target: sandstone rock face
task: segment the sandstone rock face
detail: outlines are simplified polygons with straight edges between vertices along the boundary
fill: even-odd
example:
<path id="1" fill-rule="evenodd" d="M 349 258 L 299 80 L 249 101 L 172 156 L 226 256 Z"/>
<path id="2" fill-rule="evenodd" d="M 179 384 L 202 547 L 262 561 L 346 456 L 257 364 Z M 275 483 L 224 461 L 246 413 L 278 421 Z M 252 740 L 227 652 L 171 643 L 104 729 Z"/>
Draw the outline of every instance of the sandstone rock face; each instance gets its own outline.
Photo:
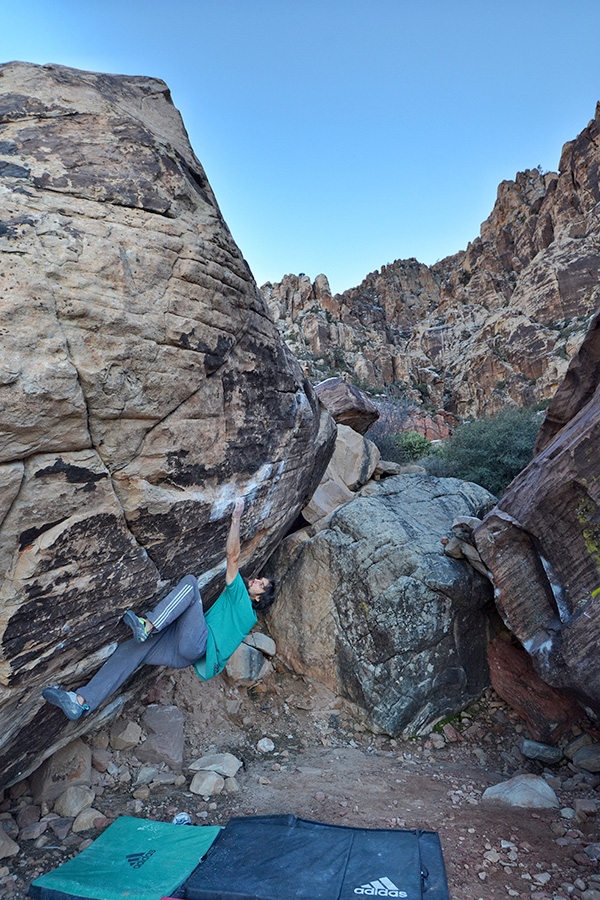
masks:
<path id="1" fill-rule="evenodd" d="M 463 417 L 494 413 L 508 404 L 527 405 L 552 397 L 581 341 L 600 300 L 600 221 L 598 168 L 600 163 L 600 104 L 595 117 L 577 138 L 564 146 L 557 174 L 528 170 L 500 184 L 495 208 L 468 249 L 428 267 L 414 259 L 399 260 L 367 276 L 360 286 L 332 297 L 326 278 L 320 275 L 313 285 L 306 276 L 286 276 L 280 284 L 264 284 L 262 291 L 287 342 L 312 378 L 344 371 L 373 387 L 403 381 L 410 399 L 419 403 L 425 395 L 430 403 Z"/>
<path id="2" fill-rule="evenodd" d="M 444 556 L 440 538 L 448 533 L 455 514 L 474 515 L 491 499 L 487 490 L 455 479 L 438 479 L 420 475 L 402 475 L 367 484 L 352 501 L 330 515 L 323 523 L 288 536 L 272 560 L 279 583 L 279 598 L 269 617 L 269 627 L 276 641 L 278 654 L 298 673 L 307 674 L 366 709 L 372 726 L 391 734 L 414 734 L 440 716 L 459 711 L 489 683 L 486 659 L 487 627 L 482 610 L 492 599 L 489 582 L 465 563 Z"/>
<path id="3" fill-rule="evenodd" d="M 39 701 L 41 687 L 58 680 L 70 688 L 84 682 L 125 632 L 118 622 L 126 607 L 143 609 L 186 571 L 201 575 L 205 603 L 210 604 L 222 586 L 225 540 L 233 498 L 243 494 L 247 509 L 242 523 L 243 563 L 248 574 L 261 566 L 317 485 L 333 447 L 334 427 L 277 332 L 249 270 L 231 236 L 165 84 L 157 79 L 100 75 L 59 67 L 12 63 L 0 67 L 0 301 L 3 325 L 0 360 L 0 723 L 0 773 L 6 782 L 24 774 L 64 740 L 65 718 Z"/>
<path id="4" fill-rule="evenodd" d="M 502 499 L 474 532 L 477 549 L 494 578 L 496 602 L 504 621 L 531 656 L 536 671 L 548 684 L 573 691 L 595 717 L 600 717 L 600 673 L 597 650 L 600 640 L 600 491 L 598 452 L 600 441 L 600 313 L 596 315 L 579 353 L 549 408 L 547 420 L 540 433 L 536 455 L 528 467 L 512 483 Z"/>

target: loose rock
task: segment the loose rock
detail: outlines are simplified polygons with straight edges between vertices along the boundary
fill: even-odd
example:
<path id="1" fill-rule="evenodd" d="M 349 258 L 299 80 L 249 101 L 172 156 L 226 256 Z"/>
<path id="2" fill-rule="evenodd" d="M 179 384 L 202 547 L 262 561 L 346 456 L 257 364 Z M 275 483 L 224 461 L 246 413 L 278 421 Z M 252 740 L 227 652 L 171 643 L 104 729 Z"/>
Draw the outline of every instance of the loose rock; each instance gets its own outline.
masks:
<path id="1" fill-rule="evenodd" d="M 526 808 L 559 808 L 559 801 L 554 791 L 545 780 L 538 776 L 529 774 L 516 776 L 508 781 L 487 788 L 482 795 L 482 800 L 498 800 L 509 805 Z"/>

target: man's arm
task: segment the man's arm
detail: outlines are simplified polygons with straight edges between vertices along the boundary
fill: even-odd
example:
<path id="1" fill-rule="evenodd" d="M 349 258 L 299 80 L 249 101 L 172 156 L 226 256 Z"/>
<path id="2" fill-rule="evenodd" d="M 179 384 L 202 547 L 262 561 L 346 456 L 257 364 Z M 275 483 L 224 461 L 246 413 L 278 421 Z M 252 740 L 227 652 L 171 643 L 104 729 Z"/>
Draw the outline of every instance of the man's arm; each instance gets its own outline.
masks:
<path id="1" fill-rule="evenodd" d="M 235 503 L 226 544 L 226 558 L 227 562 L 226 577 L 226 582 L 228 585 L 232 583 L 238 575 L 240 556 L 240 523 L 244 508 L 244 499 L 238 498 Z"/>

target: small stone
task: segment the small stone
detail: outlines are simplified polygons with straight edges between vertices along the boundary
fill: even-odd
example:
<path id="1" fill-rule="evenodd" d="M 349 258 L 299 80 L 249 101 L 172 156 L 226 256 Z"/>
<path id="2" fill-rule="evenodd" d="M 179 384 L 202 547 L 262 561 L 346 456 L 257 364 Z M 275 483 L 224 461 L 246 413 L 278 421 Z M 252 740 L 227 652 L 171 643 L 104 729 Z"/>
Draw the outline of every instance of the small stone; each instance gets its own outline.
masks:
<path id="1" fill-rule="evenodd" d="M 585 847 L 585 852 L 590 859 L 596 861 L 600 860 L 600 843 L 591 843 Z"/>
<path id="2" fill-rule="evenodd" d="M 550 873 L 546 872 L 542 872 L 540 873 L 535 873 L 533 876 L 534 881 L 535 881 L 542 886 L 546 884 L 550 881 L 551 877 Z"/>
<path id="3" fill-rule="evenodd" d="M 107 749 L 92 749 L 92 766 L 98 771 L 102 773 L 107 772 L 107 767 L 112 758 L 110 753 Z"/>
<path id="4" fill-rule="evenodd" d="M 236 793 L 240 791 L 240 787 L 238 782 L 235 777 L 226 777 L 225 780 L 224 788 L 227 793 Z"/>
<path id="5" fill-rule="evenodd" d="M 267 753 L 271 752 L 275 749 L 275 745 L 273 741 L 269 738 L 264 737 L 258 741 L 257 745 L 257 750 L 262 753 Z"/>
<path id="6" fill-rule="evenodd" d="M 94 806 L 88 806 L 88 808 L 81 811 L 73 823 L 73 831 L 77 834 L 81 831 L 88 831 L 92 828 L 97 828 L 96 819 L 102 820 L 105 818 L 100 811 L 92 807 Z"/>
<path id="7" fill-rule="evenodd" d="M 592 744 L 580 748 L 573 756 L 573 764 L 577 767 L 585 770 L 588 772 L 596 773 L 600 772 L 600 744 Z"/>
<path id="8" fill-rule="evenodd" d="M 574 801 L 574 807 L 576 815 L 579 821 L 582 821 L 588 817 L 596 815 L 597 809 L 596 801 L 585 798 L 579 798 Z"/>
<path id="9" fill-rule="evenodd" d="M 34 840 L 38 839 L 46 830 L 48 826 L 48 821 L 41 821 L 29 825 L 20 831 L 18 837 L 19 841 Z"/>
<path id="10" fill-rule="evenodd" d="M 567 819 L 574 819 L 576 815 L 575 810 L 569 807 L 565 807 L 560 810 L 560 814 L 562 818 Z"/>
<path id="11" fill-rule="evenodd" d="M 58 817 L 49 821 L 49 827 L 60 841 L 64 840 L 71 830 L 73 819 L 71 818 L 64 818 Z"/>
<path id="12" fill-rule="evenodd" d="M 188 767 L 190 771 L 208 770 L 217 772 L 224 777 L 234 777 L 243 764 L 242 761 L 238 759 L 231 753 L 223 753 L 219 754 L 210 754 L 202 757 L 196 760 Z"/>
<path id="13" fill-rule="evenodd" d="M 262 785 L 266 785 L 271 784 L 270 780 L 264 776 L 259 776 L 257 780 L 257 783 Z"/>
<path id="14" fill-rule="evenodd" d="M 460 740 L 463 740 L 462 736 L 457 730 L 451 723 L 446 723 L 443 727 L 443 731 L 444 735 L 448 742 L 454 743 Z"/>
<path id="15" fill-rule="evenodd" d="M 573 853 L 572 858 L 578 865 L 585 866 L 594 866 L 595 862 L 584 852 L 579 850 Z"/>
<path id="16" fill-rule="evenodd" d="M 274 640 L 270 637 L 260 632 L 253 632 L 246 636 L 243 642 L 248 645 L 257 649 L 266 656 L 271 657 L 275 656 L 276 652 L 276 645 Z"/>
<path id="17" fill-rule="evenodd" d="M 251 684 L 264 678 L 272 669 L 272 665 L 260 651 L 242 642 L 228 660 L 225 669 L 225 673 L 230 680 L 238 684 Z"/>
<path id="18" fill-rule="evenodd" d="M 581 900 L 600 900 L 600 890 L 596 890 L 595 888 L 589 888 L 591 889 L 584 890 L 581 895 Z"/>
<path id="19" fill-rule="evenodd" d="M 16 821 L 20 830 L 39 821 L 41 811 L 40 806 L 30 804 L 26 804 L 17 812 Z"/>
<path id="20" fill-rule="evenodd" d="M 133 786 L 146 785 L 154 781 L 158 773 L 157 767 L 144 765 L 139 769 Z"/>
<path id="21" fill-rule="evenodd" d="M 315 799 L 320 802 L 324 802 L 326 798 L 326 797 L 325 793 L 321 791 L 317 791 L 315 794 Z"/>
<path id="22" fill-rule="evenodd" d="M 109 734 L 105 731 L 99 731 L 94 734 L 92 740 L 92 747 L 95 749 L 107 750 L 109 745 Z"/>
<path id="23" fill-rule="evenodd" d="M 134 790 L 132 793 L 133 798 L 141 800 L 147 800 L 150 795 L 150 788 L 147 786 L 143 786 Z"/>
<path id="24" fill-rule="evenodd" d="M 222 776 L 213 771 L 201 770 L 195 774 L 190 785 L 190 791 L 195 794 L 205 797 L 218 794 L 223 790 L 225 782 Z"/>
<path id="25" fill-rule="evenodd" d="M 172 785 L 175 783 L 176 777 L 173 772 L 158 772 L 155 777 L 151 783 L 151 786 L 154 787 L 162 785 Z"/>
<path id="26" fill-rule="evenodd" d="M 160 764 L 164 762 L 175 772 L 179 773 L 183 764 L 184 734 L 185 717 L 176 705 L 166 705 L 152 704 L 147 707 L 142 719 L 144 726 L 149 733 L 147 740 L 136 750 L 136 755 L 141 761 L 152 764 Z"/>
<path id="27" fill-rule="evenodd" d="M 140 726 L 136 722 L 119 719 L 114 723 L 110 733 L 110 744 L 113 749 L 118 750 L 128 750 L 137 746 L 141 738 L 142 730 Z"/>
<path id="28" fill-rule="evenodd" d="M 521 753 L 528 758 L 541 761 L 550 764 L 556 764 L 560 762 L 563 757 L 563 752 L 560 748 L 551 746 L 543 743 L 527 739 L 524 739 L 519 746 Z"/>
<path id="29" fill-rule="evenodd" d="M 95 792 L 90 788 L 85 787 L 82 785 L 73 785 L 65 790 L 55 802 L 54 809 L 57 814 L 62 817 L 75 817 L 83 810 L 91 805 L 95 798 Z"/>

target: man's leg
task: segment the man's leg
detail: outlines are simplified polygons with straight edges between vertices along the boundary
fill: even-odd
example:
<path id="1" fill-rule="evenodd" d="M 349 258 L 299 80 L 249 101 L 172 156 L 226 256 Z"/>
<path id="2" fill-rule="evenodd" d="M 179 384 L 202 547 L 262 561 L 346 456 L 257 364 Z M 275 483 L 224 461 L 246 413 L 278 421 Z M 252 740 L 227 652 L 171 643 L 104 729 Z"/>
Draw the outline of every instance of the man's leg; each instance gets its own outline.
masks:
<path id="1" fill-rule="evenodd" d="M 91 712 L 99 706 L 126 681 L 133 672 L 145 661 L 152 649 L 154 641 L 149 641 L 143 644 L 139 644 L 132 639 L 118 645 L 115 651 L 86 685 L 76 690 L 76 694 L 83 697 Z M 156 641 L 161 640 L 157 635 Z"/>
<path id="2" fill-rule="evenodd" d="M 194 603 L 201 605 L 201 599 L 196 578 L 192 575 L 186 575 L 170 593 L 150 612 L 146 616 L 147 620 L 152 624 L 155 631 L 161 631 L 181 616 L 184 611 Z"/>
<path id="3" fill-rule="evenodd" d="M 77 695 L 83 698 L 90 711 L 94 710 L 122 685 L 141 664 L 163 665 L 179 668 L 186 667 L 204 654 L 208 631 L 204 617 L 201 599 L 196 578 L 188 574 L 179 583 L 146 617 L 154 626 L 148 638 L 142 644 L 133 639 L 120 644 L 112 655 L 86 685 L 77 690 Z M 49 702 L 56 702 L 48 697 Z"/>

